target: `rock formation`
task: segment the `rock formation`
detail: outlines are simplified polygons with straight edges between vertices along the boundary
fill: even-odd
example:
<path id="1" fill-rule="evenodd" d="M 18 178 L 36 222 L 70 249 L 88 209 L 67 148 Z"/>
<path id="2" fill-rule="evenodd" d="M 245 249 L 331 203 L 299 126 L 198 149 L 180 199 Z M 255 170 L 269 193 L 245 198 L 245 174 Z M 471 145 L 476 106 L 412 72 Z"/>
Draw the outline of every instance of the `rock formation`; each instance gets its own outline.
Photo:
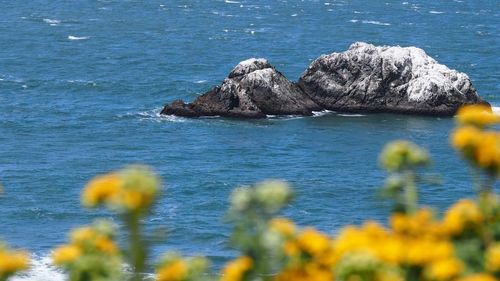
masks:
<path id="1" fill-rule="evenodd" d="M 299 79 L 298 85 L 317 103 L 324 108 L 330 110 L 348 112 L 390 112 L 414 114 L 452 116 L 462 104 L 482 102 L 472 85 L 468 76 L 439 64 L 422 50 L 414 47 L 378 47 L 364 43 L 354 43 L 346 52 L 324 55 L 314 61 Z"/>
<path id="2" fill-rule="evenodd" d="M 264 59 L 249 59 L 238 64 L 221 85 L 198 97 L 193 103 L 187 104 L 179 100 L 165 106 L 161 113 L 188 117 L 211 116 L 220 116 L 250 118 L 263 118 L 269 115 L 311 115 L 313 111 L 318 111 L 326 109 L 341 112 L 388 112 L 440 116 L 452 116 L 462 104 L 485 103 L 477 94 L 466 74 L 458 72 L 438 63 L 422 50 L 414 47 L 379 47 L 364 43 L 354 43 L 347 51 L 322 56 L 314 61 L 302 75 L 297 83 L 290 82 Z"/>
<path id="3" fill-rule="evenodd" d="M 313 101 L 299 88 L 293 83 L 288 80 L 264 59 L 258 59 L 252 58 L 239 63 L 230 73 L 223 83 L 197 98 L 193 103 L 187 104 L 179 100 L 173 102 L 165 107 L 161 113 L 164 114 L 190 117 L 203 116 L 219 116 L 253 118 L 264 118 L 268 115 L 311 115 L 313 110 L 319 110 L 323 109 Z"/>

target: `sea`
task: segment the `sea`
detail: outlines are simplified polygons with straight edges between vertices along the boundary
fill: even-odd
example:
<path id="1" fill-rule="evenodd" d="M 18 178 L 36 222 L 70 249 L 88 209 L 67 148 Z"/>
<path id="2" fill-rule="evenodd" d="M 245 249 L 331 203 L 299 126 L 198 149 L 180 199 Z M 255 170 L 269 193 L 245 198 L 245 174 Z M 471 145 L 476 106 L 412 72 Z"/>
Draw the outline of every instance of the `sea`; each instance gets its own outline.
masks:
<path id="1" fill-rule="evenodd" d="M 440 213 L 456 199 L 473 195 L 469 169 L 449 145 L 449 135 L 455 124 L 454 119 L 383 114 L 345 114 L 321 111 L 310 117 L 288 116 L 256 120 L 213 118 L 190 119 L 159 115 L 163 105 L 176 99 L 192 100 L 220 83 L 237 63 L 251 57 L 266 58 L 289 79 L 296 80 L 313 60 L 323 54 L 345 51 L 353 42 L 361 41 L 379 45 L 417 46 L 440 63 L 469 75 L 480 96 L 495 106 L 500 106 L 500 0 L 379 0 L 375 1 L 347 0 L 153 0 L 0 1 L 0 181 L 4 191 L 0 199 L 0 239 L 15 248 L 22 248 L 32 253 L 32 269 L 12 280 L 64 281 L 64 273 L 50 266 L 51 249 L 66 241 L 69 230 L 101 217 L 113 220 L 125 238 L 119 217 L 104 210 L 88 210 L 80 206 L 79 194 L 87 182 L 94 176 L 137 163 L 150 165 L 162 179 L 163 194 L 150 216 L 144 220 L 148 234 L 159 232 L 166 233 L 152 245 L 151 264 L 166 251 L 177 251 L 187 256 L 202 255 L 210 257 L 215 272 L 238 253 L 227 244 L 232 227 L 225 218 L 230 193 L 235 187 L 252 184 L 267 179 L 284 179 L 295 189 L 295 199 L 282 213 L 302 226 L 312 226 L 333 235 L 347 224 L 359 224 L 366 220 L 377 220 L 385 224 L 391 205 L 377 193 L 386 175 L 379 167 L 378 156 L 385 143 L 395 139 L 408 139 L 428 149 L 433 156 L 433 164 L 426 173 L 440 178 L 441 184 L 420 186 L 421 204 L 432 206 Z"/>

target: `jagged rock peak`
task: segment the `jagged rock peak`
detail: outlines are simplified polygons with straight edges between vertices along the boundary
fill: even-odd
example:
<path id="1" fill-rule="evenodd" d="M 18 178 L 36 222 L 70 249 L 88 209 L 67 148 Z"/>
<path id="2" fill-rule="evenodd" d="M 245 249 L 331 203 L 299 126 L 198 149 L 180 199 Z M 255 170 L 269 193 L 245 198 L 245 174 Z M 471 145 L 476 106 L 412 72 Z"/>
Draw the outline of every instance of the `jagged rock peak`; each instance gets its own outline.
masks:
<path id="1" fill-rule="evenodd" d="M 233 69 L 230 73 L 228 77 L 228 78 L 232 78 L 245 75 L 255 71 L 258 70 L 262 70 L 268 68 L 273 68 L 269 62 L 266 59 L 262 58 L 251 58 L 241 62 L 236 66 Z"/>

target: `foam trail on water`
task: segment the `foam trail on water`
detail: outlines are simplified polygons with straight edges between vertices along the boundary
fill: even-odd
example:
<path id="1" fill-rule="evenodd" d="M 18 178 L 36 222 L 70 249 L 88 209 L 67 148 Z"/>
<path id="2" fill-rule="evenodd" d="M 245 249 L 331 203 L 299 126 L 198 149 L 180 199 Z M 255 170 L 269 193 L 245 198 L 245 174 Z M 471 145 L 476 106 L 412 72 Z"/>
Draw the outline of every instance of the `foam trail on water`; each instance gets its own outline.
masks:
<path id="1" fill-rule="evenodd" d="M 50 255 L 41 256 L 33 254 L 31 257 L 30 267 L 29 270 L 23 272 L 9 279 L 9 281 L 64 281 L 68 280 L 67 275 L 61 270 L 52 265 L 52 261 Z M 143 273 L 143 281 L 154 281 L 154 274 L 150 273 Z M 125 273 L 129 272 L 130 267 L 126 264 L 122 264 L 122 269 Z"/>
<path id="2" fill-rule="evenodd" d="M 31 259 L 30 268 L 28 271 L 24 272 L 13 277 L 8 280 L 11 281 L 63 281 L 67 279 L 65 274 L 61 271 L 56 268 L 52 265 L 50 256 L 42 256 L 32 255 Z"/>
<path id="3" fill-rule="evenodd" d="M 362 117 L 367 115 L 359 114 L 338 114 L 339 116 L 350 117 Z"/>
<path id="4" fill-rule="evenodd" d="M 42 20 L 46 23 L 47 23 L 52 26 L 59 25 L 57 24 L 61 23 L 61 21 L 56 19 L 48 19 L 46 18 Z"/>
<path id="5" fill-rule="evenodd" d="M 313 112 L 313 117 L 319 117 L 330 114 L 331 113 L 333 113 L 333 111 L 328 110 L 324 110 L 322 111 L 313 111 L 312 114 Z"/>
<path id="6" fill-rule="evenodd" d="M 80 37 L 76 36 L 69 35 L 68 38 L 70 40 L 85 40 L 90 38 L 87 36 Z"/>
<path id="7" fill-rule="evenodd" d="M 160 122 L 164 121 L 171 122 L 185 122 L 189 120 L 187 118 L 171 115 L 166 115 L 160 114 L 162 108 L 156 108 L 152 110 L 143 111 L 139 112 L 131 112 L 119 115 L 116 117 L 121 118 L 133 117 L 137 118 L 142 121 L 151 121 Z"/>
<path id="8" fill-rule="evenodd" d="M 378 21 L 364 20 L 361 22 L 367 24 L 380 25 L 385 26 L 389 26 L 392 24 Z"/>

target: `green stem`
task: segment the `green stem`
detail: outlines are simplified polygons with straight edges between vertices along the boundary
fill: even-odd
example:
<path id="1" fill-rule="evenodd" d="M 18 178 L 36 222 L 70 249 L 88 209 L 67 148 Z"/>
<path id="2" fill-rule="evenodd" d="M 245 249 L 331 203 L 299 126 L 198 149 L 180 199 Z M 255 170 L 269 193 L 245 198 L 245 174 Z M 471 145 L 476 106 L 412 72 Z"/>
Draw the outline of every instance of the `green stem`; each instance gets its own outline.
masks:
<path id="1" fill-rule="evenodd" d="M 141 238 L 141 230 L 140 219 L 138 215 L 132 214 L 127 220 L 129 225 L 130 237 L 130 252 L 132 261 L 133 270 L 133 274 L 132 281 L 142 281 L 141 275 L 145 270 L 145 263 L 147 250 Z"/>
<path id="2" fill-rule="evenodd" d="M 406 212 L 409 214 L 412 214 L 416 212 L 418 208 L 418 195 L 417 188 L 415 182 L 415 176 L 412 171 L 407 171 L 405 176 L 406 178 L 406 183 L 407 183 L 404 190 L 404 200 Z"/>
<path id="3" fill-rule="evenodd" d="M 482 187 L 481 183 L 480 176 L 477 169 L 473 167 L 470 167 L 470 172 L 475 193 L 478 195 L 481 193 Z"/>
<path id="4" fill-rule="evenodd" d="M 493 191 L 493 186 L 496 180 L 496 177 L 491 175 L 488 175 L 488 177 L 485 181 L 485 183 L 482 188 L 481 191 L 481 192 L 486 193 L 491 193 L 492 189 Z"/>

